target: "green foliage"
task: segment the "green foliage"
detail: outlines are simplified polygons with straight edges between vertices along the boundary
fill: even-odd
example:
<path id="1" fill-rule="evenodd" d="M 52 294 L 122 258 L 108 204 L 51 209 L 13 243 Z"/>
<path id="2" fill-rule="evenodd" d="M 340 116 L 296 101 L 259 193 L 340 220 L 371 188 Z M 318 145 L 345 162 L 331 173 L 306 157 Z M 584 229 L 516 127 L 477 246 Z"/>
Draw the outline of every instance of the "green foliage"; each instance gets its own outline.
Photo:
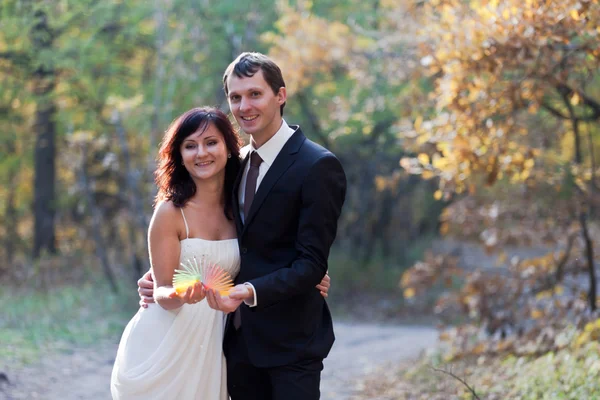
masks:
<path id="1" fill-rule="evenodd" d="M 398 282 L 402 273 L 416 261 L 422 258 L 425 251 L 431 244 L 432 237 L 424 236 L 411 245 L 400 257 L 383 256 L 379 250 L 369 261 L 362 261 L 338 246 L 333 248 L 329 258 L 329 274 L 332 278 L 332 294 L 344 295 L 358 291 L 370 293 L 393 293 L 398 291 Z"/>
<path id="2" fill-rule="evenodd" d="M 514 387 L 510 393 L 521 400 L 552 400 L 556 399 L 565 400 L 596 399 L 600 398 L 600 345 L 596 342 L 591 342 L 581 349 L 574 351 L 561 351 L 557 353 L 549 353 L 541 357 L 530 360 L 524 360 L 512 357 L 505 361 L 503 368 L 513 375 Z M 497 386 L 501 386 L 498 381 Z"/>
<path id="3" fill-rule="evenodd" d="M 380 256 L 373 257 L 370 261 L 364 263 L 339 249 L 335 249 L 331 254 L 329 258 L 329 274 L 332 278 L 332 287 L 331 291 L 333 295 L 346 293 L 350 293 L 358 291 L 365 292 L 394 291 L 397 287 L 397 282 L 405 267 L 400 264 L 395 260 L 390 259 L 386 259 Z"/>
<path id="4" fill-rule="evenodd" d="M 91 345 L 99 340 L 111 337 L 116 338 L 122 331 L 126 322 L 134 313 L 137 306 L 136 291 L 130 290 L 118 296 L 112 293 L 105 283 L 84 283 L 80 285 L 58 287 L 46 292 L 39 291 L 33 292 L 27 288 L 16 289 L 4 286 L 0 290 L 0 301 L 3 305 L 3 311 L 0 320 L 0 335 L 2 342 L 0 349 L 0 359 L 20 363 L 35 361 L 41 352 L 48 350 L 67 349 L 72 345 Z M 96 281 L 103 282 L 103 278 L 98 277 Z"/>
<path id="5" fill-rule="evenodd" d="M 469 400 L 474 397 L 463 384 L 453 377 L 440 371 L 446 371 L 465 381 L 477 394 L 481 400 L 582 400 L 600 399 L 600 343 L 590 342 L 580 348 L 571 347 L 555 353 L 551 352 L 534 357 L 473 357 L 446 363 L 440 353 L 434 353 L 422 358 L 415 364 L 398 368 L 387 376 L 371 377 L 365 386 L 366 398 L 376 398 L 394 393 L 394 397 L 380 397 L 387 398 L 421 400 Z"/>

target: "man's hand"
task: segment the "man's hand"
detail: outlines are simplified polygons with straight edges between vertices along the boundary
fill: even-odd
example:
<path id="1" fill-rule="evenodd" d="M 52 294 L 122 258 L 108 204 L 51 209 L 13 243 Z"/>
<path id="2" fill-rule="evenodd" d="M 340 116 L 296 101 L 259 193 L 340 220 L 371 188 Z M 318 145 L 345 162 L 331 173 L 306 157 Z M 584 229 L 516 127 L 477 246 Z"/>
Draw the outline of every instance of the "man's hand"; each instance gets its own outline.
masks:
<path id="1" fill-rule="evenodd" d="M 138 280 L 138 292 L 140 297 L 140 301 L 139 303 L 142 308 L 147 308 L 149 303 L 154 303 L 154 297 L 153 299 L 154 290 L 153 292 L 154 284 L 152 276 L 150 269 Z"/>
<path id="2" fill-rule="evenodd" d="M 229 294 L 229 298 L 242 301 L 246 300 L 253 299 L 254 295 L 254 292 L 252 286 L 242 284 L 238 284 L 240 285 L 236 285 L 233 289 L 232 288 Z"/>
<path id="3" fill-rule="evenodd" d="M 316 287 L 320 292 L 320 294 L 325 298 L 329 297 L 328 296 L 328 292 L 330 287 L 330 278 L 328 274 L 326 272 L 326 274 L 320 283 Z"/>
<path id="4" fill-rule="evenodd" d="M 206 291 L 206 299 L 210 307 L 216 310 L 219 310 L 225 313 L 229 313 L 235 311 L 240 305 L 243 301 L 243 299 L 232 298 L 232 293 L 239 297 L 238 292 L 236 289 L 240 286 L 244 287 L 246 291 L 249 291 L 245 285 L 237 285 L 232 290 L 228 296 L 223 297 L 216 291 L 211 289 Z"/>

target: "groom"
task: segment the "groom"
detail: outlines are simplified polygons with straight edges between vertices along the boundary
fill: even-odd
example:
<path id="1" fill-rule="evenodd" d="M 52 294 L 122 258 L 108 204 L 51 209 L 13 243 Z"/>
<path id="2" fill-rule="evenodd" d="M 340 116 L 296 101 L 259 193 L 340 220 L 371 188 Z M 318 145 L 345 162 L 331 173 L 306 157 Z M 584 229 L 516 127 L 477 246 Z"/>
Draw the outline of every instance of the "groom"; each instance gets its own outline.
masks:
<path id="1" fill-rule="evenodd" d="M 213 292 L 206 295 L 210 307 L 232 313 L 227 321 L 224 344 L 228 373 L 228 389 L 232 400 L 310 400 L 320 398 L 319 384 L 323 363 L 334 341 L 331 316 L 325 300 L 314 288 L 325 275 L 330 248 L 334 240 L 346 190 L 346 178 L 340 162 L 331 152 L 307 139 L 299 126 L 289 126 L 282 118 L 287 96 L 284 80 L 279 67 L 267 56 L 257 53 L 243 53 L 227 67 L 223 78 L 224 88 L 232 114 L 243 131 L 252 138 L 234 189 L 234 211 L 241 256 L 241 266 L 235 287 L 229 297 L 239 302 L 231 304 Z"/>
<path id="2" fill-rule="evenodd" d="M 320 398 L 319 385 L 323 362 L 335 340 L 330 312 L 322 294 L 327 288 L 319 284 L 326 273 L 329 251 L 335 237 L 346 190 L 346 178 L 340 162 L 331 152 L 307 139 L 299 126 L 289 126 L 282 118 L 287 96 L 285 83 L 280 69 L 273 60 L 260 53 L 243 53 L 227 67 L 223 78 L 224 88 L 232 114 L 243 131 L 252 137 L 241 171 L 235 182 L 233 208 L 240 250 L 241 264 L 235 287 L 227 299 L 208 291 L 206 299 L 211 307 L 229 313 L 225 329 L 224 352 L 227 359 L 228 390 L 232 400 L 311 400 Z M 147 274 L 138 282 L 142 302 L 151 302 L 152 284 Z"/>

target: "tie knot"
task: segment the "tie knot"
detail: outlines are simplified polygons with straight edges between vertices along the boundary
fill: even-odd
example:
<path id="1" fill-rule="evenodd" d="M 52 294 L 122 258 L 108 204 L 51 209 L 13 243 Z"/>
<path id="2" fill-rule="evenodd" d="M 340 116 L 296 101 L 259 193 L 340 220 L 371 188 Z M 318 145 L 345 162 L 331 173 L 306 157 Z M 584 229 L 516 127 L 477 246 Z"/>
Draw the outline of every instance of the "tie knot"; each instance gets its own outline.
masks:
<path id="1" fill-rule="evenodd" d="M 262 159 L 256 151 L 253 151 L 250 158 L 250 165 L 256 167 L 260 166 L 261 162 L 263 161 Z"/>

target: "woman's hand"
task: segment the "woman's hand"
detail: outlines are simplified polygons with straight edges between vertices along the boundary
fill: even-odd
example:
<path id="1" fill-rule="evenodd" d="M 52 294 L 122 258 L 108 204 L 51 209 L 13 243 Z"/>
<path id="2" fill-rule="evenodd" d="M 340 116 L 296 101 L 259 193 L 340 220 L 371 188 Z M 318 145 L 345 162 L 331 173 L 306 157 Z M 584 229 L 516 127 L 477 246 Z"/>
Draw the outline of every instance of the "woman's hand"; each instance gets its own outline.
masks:
<path id="1" fill-rule="evenodd" d="M 191 304 L 195 304 L 203 300 L 206 296 L 206 289 L 201 282 L 196 282 L 193 286 L 189 286 L 183 294 L 179 295 L 175 294 L 177 296 L 181 298 L 183 303 Z"/>
<path id="2" fill-rule="evenodd" d="M 320 294 L 324 297 L 322 298 L 326 298 L 328 297 L 328 293 L 330 286 L 330 280 L 331 280 L 327 272 L 326 274 L 320 283 L 316 287 L 320 292 Z"/>
<path id="3" fill-rule="evenodd" d="M 173 309 L 181 307 L 184 304 L 195 304 L 203 300 L 206 296 L 206 290 L 204 286 L 201 282 L 197 282 L 193 285 L 188 287 L 185 292 L 178 294 L 173 287 L 158 287 L 155 291 L 155 300 L 163 309 Z"/>

